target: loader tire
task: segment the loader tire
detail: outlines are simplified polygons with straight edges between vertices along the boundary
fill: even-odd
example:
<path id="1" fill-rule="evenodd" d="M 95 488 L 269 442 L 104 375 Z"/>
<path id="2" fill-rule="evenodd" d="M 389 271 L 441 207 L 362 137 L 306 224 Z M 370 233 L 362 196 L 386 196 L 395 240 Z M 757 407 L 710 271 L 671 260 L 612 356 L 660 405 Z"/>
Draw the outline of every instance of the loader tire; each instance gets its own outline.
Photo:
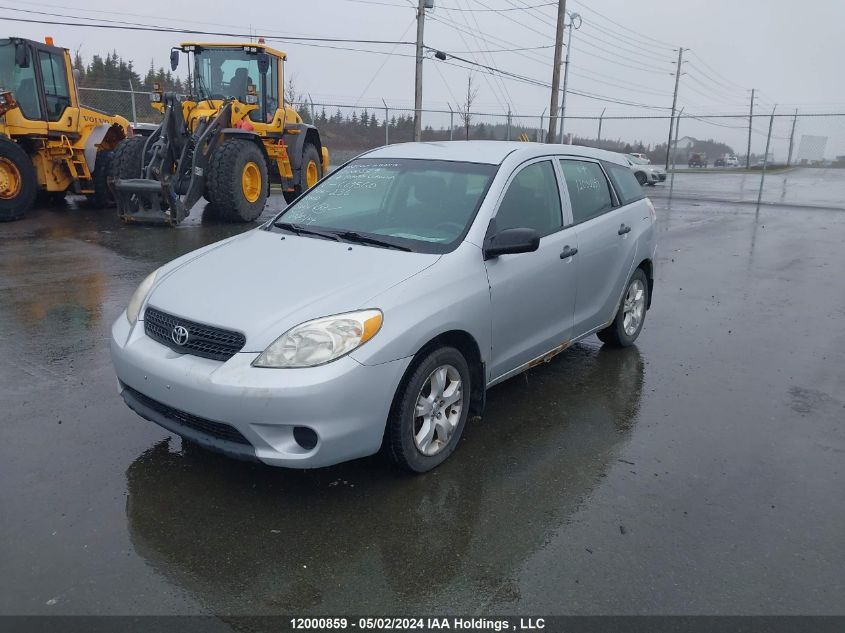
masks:
<path id="1" fill-rule="evenodd" d="M 141 158 L 146 138 L 142 136 L 132 136 L 121 141 L 113 152 L 110 163 L 110 180 L 129 178 L 141 178 Z"/>
<path id="2" fill-rule="evenodd" d="M 253 142 L 240 139 L 230 139 L 223 142 L 213 153 L 209 167 L 207 185 L 211 199 L 221 219 L 232 222 L 251 222 L 258 218 L 264 209 L 267 198 L 268 186 L 268 173 L 267 166 L 263 153 Z"/>
<path id="3" fill-rule="evenodd" d="M 299 189 L 298 193 L 303 193 L 315 185 L 322 177 L 322 165 L 320 153 L 316 146 L 310 143 L 304 145 L 303 151 L 300 175 Z"/>
<path id="4" fill-rule="evenodd" d="M 92 206 L 96 208 L 102 208 L 114 204 L 114 197 L 108 182 L 111 172 L 111 168 L 114 156 L 113 150 L 100 150 L 96 156 L 95 167 L 92 178 L 94 193 L 87 195 L 87 199 Z"/>
<path id="5" fill-rule="evenodd" d="M 36 197 L 38 186 L 35 170 L 28 155 L 20 146 L 13 142 L 5 139 L 0 139 L 0 221 L 9 221 L 18 219 L 31 209 Z"/>

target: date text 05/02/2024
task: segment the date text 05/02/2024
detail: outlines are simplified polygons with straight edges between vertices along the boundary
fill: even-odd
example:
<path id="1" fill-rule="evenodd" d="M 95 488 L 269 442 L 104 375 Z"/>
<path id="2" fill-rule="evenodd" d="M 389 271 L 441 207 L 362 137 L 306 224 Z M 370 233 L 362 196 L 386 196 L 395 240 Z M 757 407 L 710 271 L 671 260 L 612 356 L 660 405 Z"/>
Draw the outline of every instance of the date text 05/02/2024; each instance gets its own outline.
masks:
<path id="1" fill-rule="evenodd" d="M 453 617 L 363 617 L 358 619 L 341 617 L 298 617 L 289 619 L 292 630 L 339 630 L 354 629 L 383 631 L 442 630 L 481 631 L 533 630 L 537 631 L 545 629 L 545 619 L 530 617 L 508 618 Z"/>

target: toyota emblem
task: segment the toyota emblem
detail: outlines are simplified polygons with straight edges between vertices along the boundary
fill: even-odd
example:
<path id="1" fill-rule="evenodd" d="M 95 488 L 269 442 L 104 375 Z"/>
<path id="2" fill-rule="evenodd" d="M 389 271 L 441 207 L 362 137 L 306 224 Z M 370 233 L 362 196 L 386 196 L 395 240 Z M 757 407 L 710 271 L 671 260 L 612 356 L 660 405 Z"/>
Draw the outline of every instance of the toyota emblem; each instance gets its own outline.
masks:
<path id="1" fill-rule="evenodd" d="M 183 346 L 188 342 L 189 338 L 189 333 L 188 329 L 181 325 L 175 325 L 171 333 L 171 339 L 176 345 Z"/>

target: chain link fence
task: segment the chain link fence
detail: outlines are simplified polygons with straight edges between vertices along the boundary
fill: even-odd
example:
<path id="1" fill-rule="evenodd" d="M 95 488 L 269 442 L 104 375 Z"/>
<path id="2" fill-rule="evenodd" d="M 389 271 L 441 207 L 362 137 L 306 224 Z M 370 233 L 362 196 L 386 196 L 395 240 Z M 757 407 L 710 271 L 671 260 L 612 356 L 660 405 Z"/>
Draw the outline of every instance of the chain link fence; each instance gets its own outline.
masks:
<path id="1" fill-rule="evenodd" d="M 656 169 L 668 172 L 666 180 L 647 190 L 653 198 L 674 197 L 727 202 L 801 205 L 845 210 L 845 112 L 827 114 L 783 112 L 728 115 L 679 112 L 674 119 L 666 114 L 631 116 L 566 116 L 563 125 L 565 143 L 600 148 L 622 153 L 642 155 L 650 164 L 632 167 L 635 171 Z M 317 124 L 335 166 L 363 152 L 382 145 L 413 141 L 413 109 L 384 103 L 381 107 L 307 101 L 294 104 L 306 122 Z M 422 113 L 422 141 L 467 140 L 518 140 L 526 142 L 543 142 L 549 123 L 547 114 L 503 113 L 425 108 Z M 134 123 L 159 123 L 162 115 L 150 106 L 150 92 L 127 89 L 79 87 L 80 101 L 99 110 L 122 115 Z"/>
<path id="2" fill-rule="evenodd" d="M 78 88 L 80 102 L 84 105 L 101 111 L 122 116 L 134 124 L 141 123 L 160 123 L 162 114 L 152 107 L 150 99 L 151 92 L 147 91 L 123 90 L 119 89 L 83 87 Z"/>

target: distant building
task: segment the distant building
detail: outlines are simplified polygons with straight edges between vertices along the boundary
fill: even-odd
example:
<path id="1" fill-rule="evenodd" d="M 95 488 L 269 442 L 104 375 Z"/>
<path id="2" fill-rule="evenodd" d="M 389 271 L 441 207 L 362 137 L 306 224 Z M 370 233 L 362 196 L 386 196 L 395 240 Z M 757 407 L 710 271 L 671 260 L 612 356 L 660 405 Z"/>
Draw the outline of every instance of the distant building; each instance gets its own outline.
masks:
<path id="1" fill-rule="evenodd" d="M 677 139 L 677 142 L 673 141 L 671 150 L 672 160 L 677 163 L 685 163 L 689 161 L 693 148 L 698 140 L 692 137 L 685 136 Z"/>
<path id="2" fill-rule="evenodd" d="M 802 135 L 798 146 L 797 159 L 800 164 L 811 164 L 823 162 L 828 137 L 826 136 Z"/>

